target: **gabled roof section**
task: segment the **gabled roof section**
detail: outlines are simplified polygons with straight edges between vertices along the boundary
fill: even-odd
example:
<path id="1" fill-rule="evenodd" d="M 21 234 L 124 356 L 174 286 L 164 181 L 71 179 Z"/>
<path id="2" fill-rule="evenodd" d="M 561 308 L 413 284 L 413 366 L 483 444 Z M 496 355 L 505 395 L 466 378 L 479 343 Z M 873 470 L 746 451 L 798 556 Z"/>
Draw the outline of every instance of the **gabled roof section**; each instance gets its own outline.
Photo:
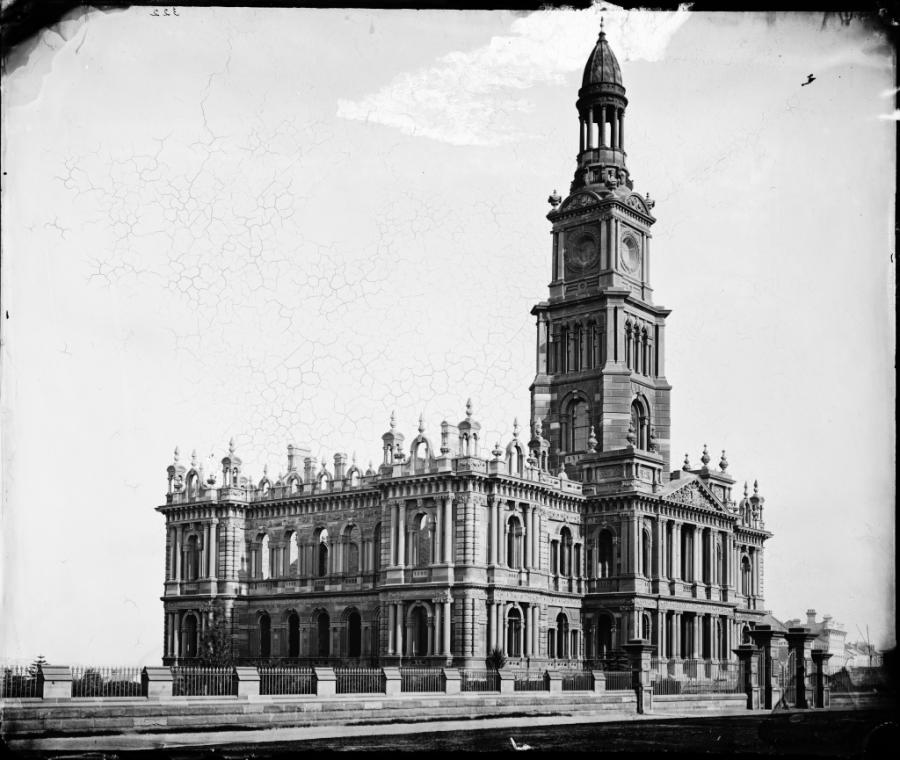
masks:
<path id="1" fill-rule="evenodd" d="M 728 511 L 723 504 L 702 481 L 696 474 L 686 475 L 682 472 L 682 477 L 671 481 L 663 487 L 659 495 L 664 500 L 677 503 L 687 504 L 691 506 L 727 513 Z"/>

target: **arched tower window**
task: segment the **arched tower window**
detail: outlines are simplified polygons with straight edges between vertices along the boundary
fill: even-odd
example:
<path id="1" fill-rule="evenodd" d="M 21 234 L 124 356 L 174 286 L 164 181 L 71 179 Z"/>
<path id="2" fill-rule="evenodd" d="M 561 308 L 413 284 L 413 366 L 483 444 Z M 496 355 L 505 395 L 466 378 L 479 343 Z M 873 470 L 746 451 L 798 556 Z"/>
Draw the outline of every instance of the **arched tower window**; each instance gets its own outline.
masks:
<path id="1" fill-rule="evenodd" d="M 570 407 L 567 421 L 568 435 L 567 447 L 570 452 L 579 452 L 587 450 L 590 430 L 590 424 L 589 407 L 587 401 L 583 399 L 578 399 L 573 402 Z"/>
<path id="2" fill-rule="evenodd" d="M 643 531 L 642 546 L 642 574 L 647 578 L 651 578 L 651 563 L 652 559 L 651 546 L 651 537 L 649 531 Z"/>
<path id="3" fill-rule="evenodd" d="M 328 533 L 327 529 L 322 529 L 319 535 L 318 554 L 318 577 L 323 577 L 328 574 Z"/>
<path id="4" fill-rule="evenodd" d="M 270 562 L 271 558 L 269 535 L 264 535 L 260 542 L 259 554 L 260 572 L 260 577 L 267 580 L 270 576 Z"/>
<path id="5" fill-rule="evenodd" d="M 752 575 L 751 564 L 749 559 L 746 555 L 742 557 L 741 564 L 741 591 L 744 596 L 750 596 L 752 592 Z"/>
<path id="6" fill-rule="evenodd" d="M 639 399 L 635 399 L 632 403 L 631 408 L 631 426 L 634 431 L 635 439 L 635 448 L 642 450 L 648 450 L 649 444 L 650 416 L 644 404 Z"/>
<path id="7" fill-rule="evenodd" d="M 507 566 L 513 569 L 521 569 L 523 565 L 523 559 L 522 555 L 523 547 L 523 532 L 522 525 L 518 517 L 514 515 L 510 517 L 507 526 Z"/>
<path id="8" fill-rule="evenodd" d="M 649 640 L 651 639 L 651 621 L 649 615 L 645 614 L 642 614 L 641 619 L 641 632 L 640 634 L 642 639 Z"/>
<path id="9" fill-rule="evenodd" d="M 600 533 L 598 539 L 597 573 L 599 578 L 606 578 L 614 575 L 614 559 L 613 536 L 609 530 L 604 529 Z"/>
<path id="10" fill-rule="evenodd" d="M 190 581 L 197 580 L 199 576 L 199 564 L 200 553 L 198 537 L 192 534 L 187 541 L 186 556 L 186 579 Z"/>
<path id="11" fill-rule="evenodd" d="M 560 575 L 571 577 L 572 573 L 572 536 L 570 530 L 564 526 L 560 532 L 560 555 L 559 559 L 560 571 Z"/>

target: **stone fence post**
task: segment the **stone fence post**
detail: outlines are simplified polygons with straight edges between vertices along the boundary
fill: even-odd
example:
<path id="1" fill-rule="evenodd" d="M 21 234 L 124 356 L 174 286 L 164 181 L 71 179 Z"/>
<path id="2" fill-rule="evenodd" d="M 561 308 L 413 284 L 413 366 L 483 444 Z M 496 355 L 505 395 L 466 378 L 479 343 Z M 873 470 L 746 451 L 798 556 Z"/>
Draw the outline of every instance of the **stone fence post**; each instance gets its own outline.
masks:
<path id="1" fill-rule="evenodd" d="M 260 676 L 257 667 L 237 667 L 236 665 L 233 669 L 234 687 L 234 691 L 239 698 L 259 697 L 260 693 Z"/>
<path id="2" fill-rule="evenodd" d="M 751 644 L 744 644 L 732 650 L 737 656 L 742 670 L 743 688 L 747 696 L 747 709 L 754 710 L 760 708 L 759 665 L 759 652 L 756 647 Z"/>
<path id="3" fill-rule="evenodd" d="M 655 648 L 647 639 L 631 639 L 623 647 L 630 657 L 633 674 L 633 682 L 637 698 L 637 708 L 639 714 L 652 713 L 652 689 L 650 681 L 650 673 L 651 657 Z"/>
<path id="4" fill-rule="evenodd" d="M 810 706 L 807 694 L 806 683 L 806 673 L 807 659 L 811 651 L 811 643 L 817 637 L 806 627 L 791 627 L 786 635 L 790 649 L 794 654 L 795 672 L 791 675 L 795 676 L 796 709 L 806 709 Z"/>
<path id="5" fill-rule="evenodd" d="M 500 669 L 498 672 L 499 680 L 499 692 L 503 694 L 513 693 L 515 689 L 515 677 L 512 672 Z"/>
<path id="6" fill-rule="evenodd" d="M 763 709 L 771 710 L 781 700 L 781 689 L 776 680 L 776 676 L 774 671 L 775 663 L 774 639 L 780 638 L 784 636 L 783 632 L 774 630 L 768 625 L 758 625 L 749 631 L 753 643 L 761 650 L 760 663 L 760 677 L 762 684 Z"/>
<path id="7" fill-rule="evenodd" d="M 815 696 L 815 707 L 820 708 L 828 708 L 830 705 L 830 688 L 827 680 L 825 671 L 828 660 L 832 657 L 832 653 L 822 650 L 812 650 L 811 655 L 812 659 L 816 667 Z"/>
<path id="8" fill-rule="evenodd" d="M 442 669 L 444 680 L 444 688 L 445 694 L 459 694 L 461 691 L 461 675 L 458 669 L 452 668 L 444 668 Z"/>
<path id="9" fill-rule="evenodd" d="M 560 673 L 557 671 L 546 670 L 545 677 L 548 683 L 548 693 L 561 693 L 562 689 L 562 678 Z"/>
<path id="10" fill-rule="evenodd" d="M 72 695 L 72 675 L 70 666 L 39 665 L 38 678 L 42 699 L 70 699 Z"/>
<path id="11" fill-rule="evenodd" d="M 402 691 L 402 679 L 399 667 L 384 667 L 382 670 L 385 681 L 385 694 L 388 696 L 399 696 Z"/>
<path id="12" fill-rule="evenodd" d="M 173 697 L 173 679 L 170 667 L 148 667 L 143 668 L 141 675 L 142 696 L 151 699 L 167 699 Z"/>
<path id="13" fill-rule="evenodd" d="M 328 697 L 335 696 L 336 692 L 336 676 L 333 668 L 329 667 L 313 667 L 316 681 L 316 695 Z"/>
<path id="14" fill-rule="evenodd" d="M 594 682 L 594 693 L 605 693 L 606 689 L 606 680 L 604 671 L 592 671 Z"/>

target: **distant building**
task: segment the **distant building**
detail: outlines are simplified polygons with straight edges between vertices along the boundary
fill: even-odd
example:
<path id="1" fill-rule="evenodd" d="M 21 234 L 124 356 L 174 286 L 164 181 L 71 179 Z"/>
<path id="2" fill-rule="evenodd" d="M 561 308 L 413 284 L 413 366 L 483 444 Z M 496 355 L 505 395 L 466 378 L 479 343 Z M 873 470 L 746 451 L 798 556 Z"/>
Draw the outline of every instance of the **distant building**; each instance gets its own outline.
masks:
<path id="1" fill-rule="evenodd" d="M 785 621 L 784 625 L 788 628 L 793 627 L 805 627 L 818 636 L 813 643 L 813 648 L 822 650 L 833 654 L 829 664 L 831 668 L 847 666 L 848 654 L 846 647 L 846 632 L 840 624 L 835 622 L 829 614 L 824 615 L 821 621 L 816 621 L 816 610 L 809 608 L 806 612 L 806 620 L 802 622 L 799 618 Z"/>
<path id="2" fill-rule="evenodd" d="M 285 473 L 250 482 L 232 445 L 221 463 L 221 483 L 193 460 L 186 468 L 177 457 L 169 468 L 167 501 L 157 509 L 167 520 L 164 662 L 194 658 L 211 602 L 225 610 L 237 652 L 244 657 L 341 657 L 479 664 L 497 647 L 514 663 L 568 662 L 601 657 L 633 638 L 651 639 L 660 657 L 725 659 L 764 616 L 764 500 L 755 484 L 735 500 L 724 450 L 716 466 L 704 445 L 699 465 L 670 470 L 670 392 L 665 370 L 666 309 L 654 303 L 650 279 L 652 199 L 634 191 L 624 149 L 627 100 L 618 63 L 602 31 L 588 59 L 576 105 L 579 125 L 577 168 L 568 196 L 550 195 L 552 238 L 550 296 L 536 305 L 536 374 L 531 389 L 531 422 L 524 432 L 514 422 L 510 439 L 489 449 L 470 403 L 459 423 L 444 421 L 431 439 L 423 419 L 408 444 L 393 418 L 382 440 L 382 464 L 362 470 L 342 452 L 321 464 L 305 449 L 289 446 Z"/>

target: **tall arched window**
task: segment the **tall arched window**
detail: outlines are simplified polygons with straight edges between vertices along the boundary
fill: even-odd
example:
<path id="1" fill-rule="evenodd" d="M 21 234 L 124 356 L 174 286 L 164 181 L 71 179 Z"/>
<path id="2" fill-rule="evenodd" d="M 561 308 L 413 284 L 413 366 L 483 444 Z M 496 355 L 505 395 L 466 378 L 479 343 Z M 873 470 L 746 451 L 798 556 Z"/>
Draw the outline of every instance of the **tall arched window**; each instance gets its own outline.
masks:
<path id="1" fill-rule="evenodd" d="M 421 514 L 416 517 L 414 524 L 416 528 L 408 549 L 410 553 L 409 564 L 420 567 L 426 567 L 431 563 L 433 539 L 433 522 L 428 514 Z"/>
<path id="2" fill-rule="evenodd" d="M 512 608 L 509 612 L 507 618 L 507 654 L 511 657 L 520 657 L 522 654 L 520 644 L 522 625 L 521 614 L 518 609 Z"/>
<path id="3" fill-rule="evenodd" d="M 649 531 L 643 531 L 642 546 L 642 574 L 647 578 L 651 577 L 652 554 L 651 551 L 651 537 Z"/>
<path id="4" fill-rule="evenodd" d="M 632 404 L 631 409 L 631 427 L 633 428 L 635 436 L 635 448 L 642 450 L 648 450 L 649 444 L 650 416 L 641 400 L 635 399 Z"/>
<path id="5" fill-rule="evenodd" d="M 325 577 L 328 573 L 328 532 L 326 529 L 322 529 L 319 535 L 318 554 L 318 577 Z"/>
<path id="6" fill-rule="evenodd" d="M 518 517 L 514 515 L 510 517 L 507 526 L 507 566 L 513 569 L 521 569 L 523 565 L 522 549 L 523 541 L 523 532 L 521 523 Z"/>
<path id="7" fill-rule="evenodd" d="M 741 591 L 744 596 L 750 596 L 752 592 L 752 577 L 751 564 L 749 559 L 746 555 L 742 557 L 741 564 Z"/>
<path id="8" fill-rule="evenodd" d="M 359 612 L 355 609 L 348 614 L 347 623 L 347 656 L 353 658 L 358 658 L 361 654 L 361 618 Z"/>
<path id="9" fill-rule="evenodd" d="M 375 527 L 373 533 L 372 549 L 373 555 L 373 571 L 378 572 L 381 567 L 381 523 L 377 523 Z"/>
<path id="10" fill-rule="evenodd" d="M 613 537 L 609 530 L 603 529 L 598 536 L 598 546 L 597 575 L 601 578 L 606 578 L 614 575 L 614 560 Z"/>
<path id="11" fill-rule="evenodd" d="M 316 655 L 322 657 L 328 657 L 330 654 L 330 619 L 328 613 L 323 610 L 319 612 L 316 619 L 317 648 Z"/>
<path id="12" fill-rule="evenodd" d="M 192 534 L 187 541 L 186 554 L 186 580 L 192 581 L 198 579 L 199 575 L 199 559 L 200 553 L 198 536 Z"/>
<path id="13" fill-rule="evenodd" d="M 190 614 L 185 617 L 183 627 L 183 656 L 187 658 L 193 658 L 197 656 L 198 652 L 198 630 L 197 619 L 194 614 Z"/>
<path id="14" fill-rule="evenodd" d="M 288 549 L 288 566 L 283 574 L 296 577 L 299 570 L 299 551 L 296 532 L 292 531 L 287 535 Z"/>
<path id="15" fill-rule="evenodd" d="M 261 657 L 266 658 L 271 657 L 271 621 L 268 613 L 262 613 L 259 617 L 259 653 Z"/>
<path id="16" fill-rule="evenodd" d="M 568 440 L 569 451 L 576 452 L 587 450 L 590 430 L 590 420 L 588 403 L 583 399 L 578 399 L 571 404 L 568 417 L 569 441 Z"/>
<path id="17" fill-rule="evenodd" d="M 300 656 L 300 644 L 299 615 L 295 612 L 291 612 L 288 617 L 288 657 L 295 658 Z"/>
<path id="18" fill-rule="evenodd" d="M 560 575 L 568 577 L 572 577 L 572 536 L 570 531 L 566 526 L 560 530 L 560 555 L 559 559 L 560 571 Z"/>
<path id="19" fill-rule="evenodd" d="M 641 619 L 641 632 L 640 634 L 642 639 L 649 640 L 651 639 L 651 621 L 649 615 L 645 614 L 642 614 Z"/>
<path id="20" fill-rule="evenodd" d="M 566 646 L 568 642 L 568 620 L 565 614 L 561 612 L 557 615 L 556 636 L 557 651 L 555 656 L 559 659 L 563 659 L 567 657 Z"/>

